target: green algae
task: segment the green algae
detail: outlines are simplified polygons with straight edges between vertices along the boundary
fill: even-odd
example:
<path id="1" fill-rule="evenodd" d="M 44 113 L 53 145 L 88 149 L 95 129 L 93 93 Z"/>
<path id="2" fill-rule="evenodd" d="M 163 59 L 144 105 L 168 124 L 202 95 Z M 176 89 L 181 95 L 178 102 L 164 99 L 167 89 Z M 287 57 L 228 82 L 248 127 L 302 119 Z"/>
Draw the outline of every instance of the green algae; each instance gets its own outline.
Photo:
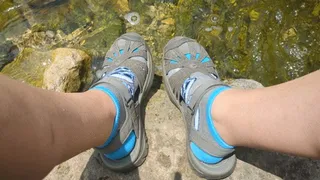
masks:
<path id="1" fill-rule="evenodd" d="M 45 46 L 48 50 L 60 47 L 72 47 L 84 50 L 101 64 L 105 53 L 117 37 L 126 32 L 138 32 L 144 37 L 151 50 L 156 67 L 156 73 L 161 76 L 162 50 L 166 43 L 174 36 L 186 36 L 196 39 L 209 53 L 217 67 L 220 74 L 223 78 L 250 78 L 261 82 L 265 85 L 271 85 L 287 81 L 304 75 L 320 68 L 320 35 L 319 2 L 303 0 L 296 1 L 261 1 L 247 0 L 241 1 L 231 0 L 227 1 L 219 0 L 214 1 L 202 0 L 190 0 L 160 1 L 154 0 L 128 1 L 124 0 L 120 1 L 110 0 L 106 2 L 95 0 L 71 0 L 56 4 L 47 5 L 29 9 L 33 18 L 26 17 L 30 25 L 35 25 L 32 30 L 34 34 L 29 42 L 50 42 Z M 139 12 L 141 22 L 137 25 L 132 25 L 123 18 L 127 12 Z M 52 42 L 41 36 L 48 30 L 53 30 L 57 35 Z M 21 44 L 31 48 L 31 44 L 26 42 Z M 32 48 L 41 48 L 37 46 Z M 62 34 L 60 38 L 57 37 Z"/>
<path id="2" fill-rule="evenodd" d="M 104 55 L 106 52 L 106 50 L 110 48 L 114 40 L 122 34 L 124 33 L 124 25 L 123 21 L 119 18 L 117 18 L 116 12 L 109 11 L 95 16 L 92 20 L 93 25 L 89 33 L 81 37 L 79 46 L 73 46 L 84 50 L 90 54 L 90 55 L 99 57 Z"/>
<path id="3" fill-rule="evenodd" d="M 5 74 L 14 79 L 19 80 L 23 82 L 25 82 L 36 87 L 42 87 L 43 79 L 43 74 L 50 61 L 48 61 L 48 53 L 46 52 L 39 52 L 29 48 L 25 48 L 16 58 L 13 62 L 4 67 L 1 73 Z"/>
<path id="4" fill-rule="evenodd" d="M 320 12 L 320 3 L 317 3 L 314 8 L 312 12 L 313 15 L 315 16 L 319 16 Z"/>
<path id="5" fill-rule="evenodd" d="M 252 21 L 257 21 L 259 19 L 260 13 L 254 10 L 251 10 L 249 14 L 251 22 Z"/>
<path id="6" fill-rule="evenodd" d="M 10 23 L 19 18 L 20 13 L 16 9 L 12 8 L 14 6 L 14 2 L 11 0 L 5 0 L 0 2 L 0 30 L 1 30 L 5 27 Z"/>
<path id="7" fill-rule="evenodd" d="M 92 82 L 92 76 L 90 71 L 91 59 L 85 52 L 77 50 L 71 49 L 58 49 L 51 51 L 44 51 L 46 52 L 39 51 L 29 48 L 24 48 L 21 52 L 15 59 L 15 60 L 3 68 L 2 73 L 12 78 L 31 85 L 36 87 L 49 89 L 54 90 L 59 89 L 60 92 L 72 92 L 87 90 Z M 70 59 L 74 54 L 75 56 L 71 62 L 65 61 Z"/>

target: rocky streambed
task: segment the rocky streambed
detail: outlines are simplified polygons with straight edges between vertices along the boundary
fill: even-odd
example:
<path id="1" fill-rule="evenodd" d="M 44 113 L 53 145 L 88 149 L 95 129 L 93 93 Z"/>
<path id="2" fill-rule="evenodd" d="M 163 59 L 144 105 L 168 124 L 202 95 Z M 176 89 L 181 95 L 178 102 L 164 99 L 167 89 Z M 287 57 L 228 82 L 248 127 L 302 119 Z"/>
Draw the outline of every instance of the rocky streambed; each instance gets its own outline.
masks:
<path id="1" fill-rule="evenodd" d="M 152 51 L 154 61 L 156 65 L 156 73 L 161 76 L 162 48 L 172 37 L 180 35 L 191 37 L 199 41 L 208 51 L 223 78 L 247 78 L 254 79 L 265 85 L 271 85 L 287 81 L 296 78 L 320 68 L 320 28 L 320 3 L 316 1 L 305 0 L 279 1 L 274 0 L 266 1 L 246 0 L 242 1 L 232 0 L 223 1 L 219 0 L 212 1 L 204 0 L 136 0 L 132 1 L 122 0 L 109 0 L 105 1 L 93 0 L 28 0 L 2 0 L 0 4 L 0 67 L 3 73 L 12 77 L 39 87 L 47 87 L 43 84 L 46 80 L 45 73 L 52 63 L 56 62 L 55 57 L 63 58 L 63 54 L 59 55 L 59 48 L 67 48 L 61 52 L 75 53 L 83 58 L 80 63 L 76 66 L 79 79 L 71 89 L 63 89 L 68 92 L 84 90 L 95 76 L 91 76 L 102 63 L 106 52 L 114 40 L 123 33 L 132 31 L 140 33 L 144 37 Z M 60 67 L 67 67 L 66 63 Z M 69 60 L 59 61 L 64 63 Z"/>

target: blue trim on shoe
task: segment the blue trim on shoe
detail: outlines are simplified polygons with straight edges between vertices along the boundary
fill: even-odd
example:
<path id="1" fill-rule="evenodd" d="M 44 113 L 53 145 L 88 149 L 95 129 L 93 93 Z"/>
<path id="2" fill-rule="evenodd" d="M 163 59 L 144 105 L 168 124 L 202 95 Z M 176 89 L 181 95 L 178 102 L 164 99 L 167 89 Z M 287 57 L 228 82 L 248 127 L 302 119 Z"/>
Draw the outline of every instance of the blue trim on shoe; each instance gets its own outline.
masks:
<path id="1" fill-rule="evenodd" d="M 234 147 L 227 144 L 221 137 L 218 133 L 215 128 L 211 114 L 212 105 L 215 99 L 220 93 L 229 89 L 231 88 L 226 86 L 221 86 L 214 90 L 211 95 L 210 95 L 208 99 L 209 99 L 207 105 L 206 110 L 206 114 L 207 118 L 206 119 L 208 126 L 210 132 L 216 142 L 222 147 L 228 149 L 233 149 Z"/>
<path id="2" fill-rule="evenodd" d="M 211 155 L 207 153 L 201 149 L 195 144 L 192 142 L 191 141 L 190 146 L 191 150 L 195 157 L 199 160 L 207 164 L 215 164 L 220 162 L 223 158 L 219 157 L 216 157 Z"/>
<path id="3" fill-rule="evenodd" d="M 134 53 L 139 51 L 139 47 L 136 48 L 131 52 Z"/>
<path id="4" fill-rule="evenodd" d="M 170 64 L 178 64 L 178 61 L 174 60 L 170 60 Z"/>
<path id="5" fill-rule="evenodd" d="M 110 95 L 109 96 L 113 102 L 115 106 L 116 110 L 116 115 L 114 120 L 113 127 L 111 133 L 106 142 L 102 145 L 97 147 L 98 148 L 103 148 L 110 144 L 110 143 L 112 140 L 116 135 L 118 129 L 120 113 L 120 103 L 118 99 L 114 93 L 110 90 L 102 86 L 97 86 L 90 89 L 91 90 L 98 90 L 102 91 L 108 95 Z"/>
<path id="6" fill-rule="evenodd" d="M 134 132 L 135 131 L 132 131 L 122 146 L 117 150 L 116 151 L 109 154 L 104 154 L 105 157 L 112 160 L 118 160 L 123 158 L 131 153 L 135 146 L 136 140 L 136 136 Z"/>
<path id="7" fill-rule="evenodd" d="M 191 60 L 191 55 L 192 54 L 188 53 L 184 55 L 186 56 L 185 57 L 189 60 Z"/>
<path id="8" fill-rule="evenodd" d="M 197 61 L 200 56 L 199 52 L 198 54 L 197 52 L 195 58 Z"/>
<path id="9" fill-rule="evenodd" d="M 201 60 L 201 63 L 205 63 L 210 61 L 211 59 L 209 57 L 205 57 L 205 58 Z"/>

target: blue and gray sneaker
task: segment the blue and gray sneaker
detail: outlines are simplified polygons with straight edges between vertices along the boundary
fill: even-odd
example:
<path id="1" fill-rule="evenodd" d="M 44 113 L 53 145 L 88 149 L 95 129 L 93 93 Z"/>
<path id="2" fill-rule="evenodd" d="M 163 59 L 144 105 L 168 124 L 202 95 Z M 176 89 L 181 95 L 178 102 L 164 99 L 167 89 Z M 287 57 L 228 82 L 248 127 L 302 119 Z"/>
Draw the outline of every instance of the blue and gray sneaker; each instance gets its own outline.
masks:
<path id="1" fill-rule="evenodd" d="M 222 92 L 230 88 L 222 83 L 211 59 L 208 54 L 202 46 L 194 40 L 186 37 L 176 37 L 168 42 L 164 49 L 163 72 L 163 78 L 166 89 L 171 101 L 179 108 L 183 115 L 187 131 L 187 153 L 189 162 L 194 171 L 201 177 L 209 179 L 218 179 L 227 177 L 233 172 L 236 164 L 236 157 L 234 153 L 234 147 L 227 144 L 220 136 L 215 128 L 211 113 L 211 107 L 216 97 Z"/>
<path id="2" fill-rule="evenodd" d="M 97 74 L 100 74 L 100 79 L 92 85 L 92 90 L 101 90 L 110 96 L 116 107 L 116 116 L 111 134 L 104 144 L 96 148 L 105 166 L 111 170 L 125 172 L 132 170 L 142 164 L 146 158 L 148 151 L 147 139 L 144 126 L 144 121 L 141 114 L 141 104 L 152 86 L 154 73 L 151 54 L 145 42 L 141 36 L 135 33 L 126 33 L 120 37 L 115 41 L 106 55 L 103 67 Z"/>

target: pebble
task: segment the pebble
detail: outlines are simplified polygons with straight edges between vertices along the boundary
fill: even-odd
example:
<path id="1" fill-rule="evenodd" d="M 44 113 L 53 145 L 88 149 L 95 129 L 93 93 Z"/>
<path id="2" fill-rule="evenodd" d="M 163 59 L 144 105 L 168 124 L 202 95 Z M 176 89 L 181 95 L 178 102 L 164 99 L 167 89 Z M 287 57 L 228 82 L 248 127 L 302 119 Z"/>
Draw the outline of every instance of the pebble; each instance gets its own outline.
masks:
<path id="1" fill-rule="evenodd" d="M 251 10 L 249 14 L 251 22 L 252 21 L 257 21 L 259 19 L 260 13 L 254 10 Z"/>
<path id="2" fill-rule="evenodd" d="M 276 13 L 276 16 L 275 17 L 279 24 L 281 24 L 283 16 L 283 15 L 282 11 L 278 10 Z"/>
<path id="3" fill-rule="evenodd" d="M 55 33 L 53 31 L 49 30 L 47 31 L 46 32 L 46 36 L 50 38 L 54 38 L 55 37 Z"/>
<path id="4" fill-rule="evenodd" d="M 206 30 L 205 31 L 209 32 L 213 30 L 213 28 L 212 27 L 208 27 L 204 29 Z"/>
<path id="5" fill-rule="evenodd" d="M 171 25 L 174 25 L 175 24 L 175 20 L 172 18 L 168 18 L 161 21 L 163 24 Z"/>
<path id="6" fill-rule="evenodd" d="M 224 29 L 220 26 L 212 26 L 212 29 L 217 31 L 222 32 L 223 30 Z"/>
<path id="7" fill-rule="evenodd" d="M 212 14 L 211 21 L 216 24 L 216 22 L 217 24 L 219 20 L 219 16 L 215 14 L 213 16 Z"/>
<path id="8" fill-rule="evenodd" d="M 139 24 L 140 20 L 140 16 L 139 13 L 135 12 L 131 12 L 127 14 L 123 17 L 132 25 L 136 25 Z"/>

